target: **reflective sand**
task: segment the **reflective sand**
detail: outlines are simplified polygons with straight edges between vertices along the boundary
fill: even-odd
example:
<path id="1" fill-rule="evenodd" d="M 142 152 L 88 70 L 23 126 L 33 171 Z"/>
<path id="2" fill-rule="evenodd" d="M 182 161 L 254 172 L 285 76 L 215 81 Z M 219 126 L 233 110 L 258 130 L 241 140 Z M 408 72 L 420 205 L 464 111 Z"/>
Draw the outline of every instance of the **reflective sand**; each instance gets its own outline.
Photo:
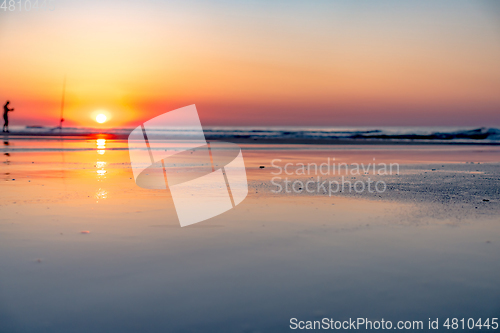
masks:
<path id="1" fill-rule="evenodd" d="M 358 317 L 392 320 L 424 320 L 439 317 L 475 318 L 500 317 L 500 266 L 498 262 L 500 251 L 499 199 L 498 186 L 500 175 L 497 163 L 500 149 L 493 147 L 443 146 L 422 147 L 242 145 L 250 186 L 249 196 L 236 208 L 210 220 L 181 229 L 168 191 L 140 189 L 134 183 L 124 142 L 87 140 L 10 140 L 4 146 L 0 202 L 0 332 L 288 332 L 291 317 L 301 320 L 320 320 L 325 317 L 341 320 Z M 402 164 L 401 176 L 388 179 L 393 191 L 376 198 L 362 195 L 276 194 L 271 192 L 271 159 L 295 163 L 323 163 L 328 156 L 349 163 L 367 163 L 374 159 Z M 482 194 L 459 194 L 451 201 L 434 200 L 443 190 L 457 187 L 463 181 L 451 182 L 452 176 L 470 175 L 471 187 L 482 179 L 496 189 Z M 422 187 L 411 187 L 402 195 L 393 193 L 418 182 L 423 183 L 449 184 L 427 197 Z M 444 178 L 422 178 L 440 171 Z"/>

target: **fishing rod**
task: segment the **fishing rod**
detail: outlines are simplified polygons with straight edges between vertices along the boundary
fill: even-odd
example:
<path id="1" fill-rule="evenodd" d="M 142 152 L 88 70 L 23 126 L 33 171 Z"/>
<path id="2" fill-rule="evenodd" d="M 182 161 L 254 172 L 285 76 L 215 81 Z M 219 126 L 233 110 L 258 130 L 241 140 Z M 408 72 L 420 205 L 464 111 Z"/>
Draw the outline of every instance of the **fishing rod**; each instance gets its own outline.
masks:
<path id="1" fill-rule="evenodd" d="M 65 74 L 63 81 L 63 86 L 61 104 L 60 115 L 59 126 L 52 128 L 51 131 L 58 129 L 61 131 L 62 131 L 62 124 L 64 120 L 64 109 L 65 99 L 66 81 L 66 76 Z"/>
<path id="2" fill-rule="evenodd" d="M 59 129 L 62 130 L 62 124 L 64 120 L 63 116 L 64 112 L 65 93 L 66 87 L 66 75 L 64 76 L 63 85 L 62 98 L 61 103 L 60 120 L 59 125 Z"/>

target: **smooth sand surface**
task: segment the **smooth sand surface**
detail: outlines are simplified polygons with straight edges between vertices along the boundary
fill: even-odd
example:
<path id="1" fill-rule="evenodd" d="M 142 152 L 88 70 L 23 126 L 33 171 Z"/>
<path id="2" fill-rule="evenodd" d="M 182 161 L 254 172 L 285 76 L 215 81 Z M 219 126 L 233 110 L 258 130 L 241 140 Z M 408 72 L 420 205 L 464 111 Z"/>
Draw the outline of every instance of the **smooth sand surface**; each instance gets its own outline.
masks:
<path id="1" fill-rule="evenodd" d="M 249 195 L 239 206 L 221 215 L 189 227 L 180 228 L 169 191 L 141 189 L 134 184 L 124 141 L 107 140 L 104 149 L 98 149 L 95 140 L 11 140 L 4 145 L 0 199 L 0 332 L 289 332 L 289 319 L 316 320 L 326 317 L 342 320 L 351 317 L 384 318 L 388 320 L 426 320 L 430 317 L 500 318 L 500 267 L 497 263 L 500 252 L 499 195 L 500 181 L 499 148 L 479 146 L 416 146 L 242 145 L 249 183 Z M 347 163 L 399 163 L 400 173 L 391 175 L 351 175 L 353 181 L 371 178 L 385 181 L 388 189 L 382 193 L 337 193 L 331 196 L 324 193 L 274 193 L 272 159 L 281 159 L 274 164 L 323 163 L 329 157 Z M 290 179 L 306 181 L 318 175 L 293 175 Z M 338 179 L 339 175 L 321 175 L 321 181 Z"/>

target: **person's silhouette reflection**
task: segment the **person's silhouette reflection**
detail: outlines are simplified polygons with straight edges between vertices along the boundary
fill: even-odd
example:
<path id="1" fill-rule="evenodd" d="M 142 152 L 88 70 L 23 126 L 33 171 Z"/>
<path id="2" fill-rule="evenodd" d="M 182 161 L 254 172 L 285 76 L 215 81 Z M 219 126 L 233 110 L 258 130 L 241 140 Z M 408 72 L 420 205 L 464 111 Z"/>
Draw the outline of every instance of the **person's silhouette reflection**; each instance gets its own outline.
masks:
<path id="1" fill-rule="evenodd" d="M 6 149 L 7 147 L 8 149 L 9 144 L 8 137 L 4 137 L 4 139 L 3 143 Z M 10 157 L 10 153 L 4 151 L 4 155 L 7 157 Z M 10 163 L 8 160 L 3 163 L 9 164 Z"/>

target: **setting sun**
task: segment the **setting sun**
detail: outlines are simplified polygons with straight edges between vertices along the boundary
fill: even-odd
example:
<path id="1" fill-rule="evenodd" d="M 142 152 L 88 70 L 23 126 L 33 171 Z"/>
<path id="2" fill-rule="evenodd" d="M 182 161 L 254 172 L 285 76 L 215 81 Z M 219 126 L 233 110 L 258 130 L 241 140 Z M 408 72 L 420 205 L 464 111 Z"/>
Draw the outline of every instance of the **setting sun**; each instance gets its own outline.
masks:
<path id="1" fill-rule="evenodd" d="M 98 114 L 96 117 L 96 121 L 99 123 L 103 123 L 106 122 L 107 118 L 106 115 L 102 114 Z"/>

